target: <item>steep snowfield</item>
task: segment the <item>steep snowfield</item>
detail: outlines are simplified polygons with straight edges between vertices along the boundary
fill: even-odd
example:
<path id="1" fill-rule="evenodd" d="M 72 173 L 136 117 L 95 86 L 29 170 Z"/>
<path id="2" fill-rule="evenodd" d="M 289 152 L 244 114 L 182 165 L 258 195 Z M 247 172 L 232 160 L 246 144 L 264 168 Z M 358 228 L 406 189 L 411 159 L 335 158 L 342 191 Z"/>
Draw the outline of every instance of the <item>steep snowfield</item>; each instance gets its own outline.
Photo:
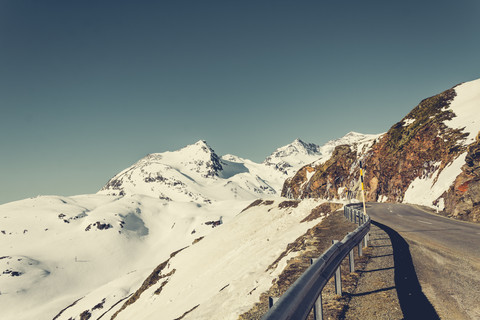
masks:
<path id="1" fill-rule="evenodd" d="M 438 169 L 434 172 L 415 179 L 410 185 L 405 194 L 403 202 L 408 203 L 423 205 L 443 210 L 444 206 L 442 195 L 454 182 L 457 177 L 461 172 L 461 168 L 465 163 L 466 152 L 457 157 L 453 162 L 442 170 Z M 474 142 L 476 137 L 480 130 L 480 79 L 458 85 L 454 89 L 457 95 L 451 103 L 448 109 L 452 111 L 456 116 L 451 119 L 444 122 L 448 127 L 454 129 L 462 129 L 467 135 L 465 139 L 461 144 L 468 145 Z"/>
<path id="2" fill-rule="evenodd" d="M 3 319 L 51 319 L 64 308 L 85 296 L 77 305 L 95 300 L 97 294 L 102 296 L 95 304 L 106 298 L 100 311 L 105 312 L 109 307 L 135 290 L 159 262 L 165 260 L 174 251 L 191 244 L 193 240 L 211 232 L 214 228 L 204 222 L 219 221 L 226 222 L 247 205 L 250 201 L 222 202 L 206 206 L 194 203 L 169 202 L 141 195 L 123 198 L 101 195 L 86 195 L 71 197 L 46 196 L 14 202 L 0 206 L 0 307 Z"/>
<path id="3" fill-rule="evenodd" d="M 464 132 L 468 134 L 463 144 L 467 145 L 473 143 L 477 134 L 480 130 L 480 79 L 479 79 L 461 84 L 454 88 L 457 94 L 457 95 L 452 102 L 449 109 L 454 112 L 456 116 L 450 120 L 444 123 L 451 128 L 458 129 L 464 128 Z"/>
<path id="4" fill-rule="evenodd" d="M 309 222 L 299 223 L 320 202 L 313 200 L 303 201 L 297 208 L 279 208 L 279 201 L 260 205 L 249 209 L 237 215 L 230 223 L 222 225 L 199 242 L 185 249 L 169 260 L 168 264 L 160 273 L 161 279 L 141 294 L 140 299 L 119 313 L 116 319 L 174 319 L 193 309 L 184 319 L 237 319 L 240 314 L 246 311 L 258 300 L 261 293 L 265 291 L 272 285 L 272 281 L 282 270 L 288 257 L 283 258 L 278 267 L 273 270 L 266 271 L 271 263 L 278 258 L 287 245 L 320 221 L 322 218 Z M 119 306 L 106 315 L 111 314 L 120 308 Z"/>
<path id="5" fill-rule="evenodd" d="M 172 319 L 200 304 L 186 319 L 230 319 L 247 310 L 270 285 L 272 280 L 284 267 L 287 256 L 275 270 L 265 271 L 287 246 L 291 242 L 321 220 L 299 223 L 320 201 L 312 200 L 304 201 L 296 208 L 279 208 L 282 199 L 268 202 L 241 212 L 251 202 L 247 201 L 228 201 L 205 205 L 167 201 L 140 195 L 120 197 L 100 195 L 85 195 L 72 197 L 46 196 L 14 202 L 0 206 L 1 236 L 0 278 L 2 319 L 80 319 L 81 314 L 90 314 L 94 320 L 104 314 L 108 320 L 138 288 L 157 266 L 168 259 L 173 252 L 187 247 L 170 260 L 162 275 L 170 274 L 142 294 L 140 299 L 119 314 L 118 319 Z M 166 280 L 160 295 L 152 294 Z M 212 227 L 214 220 L 222 224 Z M 201 241 L 194 244 L 194 240 L 202 237 Z"/>
<path id="6" fill-rule="evenodd" d="M 441 171 L 438 169 L 431 174 L 417 178 L 411 183 L 404 196 L 403 202 L 406 203 L 422 205 L 442 210 L 444 209 L 444 202 L 442 198 L 437 204 L 436 200 L 440 198 L 443 194 L 454 182 L 456 178 L 461 172 L 461 168 L 465 163 L 465 153 L 456 159 L 448 166 Z"/>

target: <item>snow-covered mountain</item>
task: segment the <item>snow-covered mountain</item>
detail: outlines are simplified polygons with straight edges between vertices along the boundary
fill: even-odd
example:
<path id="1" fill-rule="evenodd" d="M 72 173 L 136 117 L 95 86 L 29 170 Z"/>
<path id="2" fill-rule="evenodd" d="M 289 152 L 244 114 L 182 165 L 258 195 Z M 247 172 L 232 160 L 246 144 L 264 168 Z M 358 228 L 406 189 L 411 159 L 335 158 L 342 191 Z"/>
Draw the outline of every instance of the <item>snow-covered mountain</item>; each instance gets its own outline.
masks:
<path id="1" fill-rule="evenodd" d="M 218 156 L 203 140 L 176 151 L 151 154 L 116 175 L 96 194 L 70 197 L 44 196 L 0 205 L 0 307 L 3 319 L 87 319 L 110 318 L 142 285 L 162 262 L 171 260 L 176 251 L 189 247 L 185 252 L 198 258 L 199 251 L 209 262 L 208 269 L 216 270 L 232 259 L 260 260 L 250 254 L 271 248 L 273 253 L 283 250 L 286 242 L 305 232 L 312 223 L 299 223 L 319 202 L 306 203 L 297 209 L 282 206 L 276 198 L 286 176 L 286 172 L 266 163 L 258 163 L 232 155 Z M 285 163 L 295 170 L 319 155 L 297 147 L 294 151 L 269 157 Z M 264 260 L 258 270 L 253 273 L 240 264 L 236 272 L 244 272 L 244 280 L 249 277 L 266 285 L 276 273 L 260 272 L 270 260 L 269 255 L 262 254 Z M 252 200 L 261 197 L 271 198 L 253 211 L 239 214 Z M 259 296 L 260 290 L 236 307 L 244 310 Z M 196 299 L 202 298 L 203 287 L 197 287 Z M 138 313 L 140 309 L 128 308 L 128 312 L 122 314 Z M 241 288 L 241 281 L 224 292 L 232 292 L 233 287 Z M 169 311 L 173 315 L 176 308 L 184 308 L 181 303 Z M 245 240 L 244 245 L 234 250 L 240 240 Z M 174 269 L 187 270 L 177 262 Z M 158 312 L 157 308 L 147 310 L 142 307 L 143 312 Z M 186 278 L 176 275 L 175 280 L 182 282 Z M 268 246 L 259 239 L 270 238 Z M 202 309 L 198 311 L 212 315 L 212 311 Z M 315 150 L 319 147 L 301 143 Z M 226 274 L 216 280 L 225 281 Z M 209 240 L 210 234 L 218 234 Z M 213 301 L 222 302 L 212 296 Z M 170 286 L 168 290 L 179 288 Z"/>
<path id="2" fill-rule="evenodd" d="M 283 182 L 288 174 L 292 174 L 302 166 L 317 159 L 320 155 L 318 145 L 305 143 L 298 139 L 292 143 L 278 149 L 261 164 L 232 155 L 226 155 L 220 158 L 208 144 L 202 140 L 187 146 L 177 151 L 151 154 L 143 158 L 111 179 L 98 193 L 118 196 L 142 194 L 170 201 L 191 201 L 203 203 L 232 199 L 252 200 L 259 197 L 273 195 L 280 192 Z"/>

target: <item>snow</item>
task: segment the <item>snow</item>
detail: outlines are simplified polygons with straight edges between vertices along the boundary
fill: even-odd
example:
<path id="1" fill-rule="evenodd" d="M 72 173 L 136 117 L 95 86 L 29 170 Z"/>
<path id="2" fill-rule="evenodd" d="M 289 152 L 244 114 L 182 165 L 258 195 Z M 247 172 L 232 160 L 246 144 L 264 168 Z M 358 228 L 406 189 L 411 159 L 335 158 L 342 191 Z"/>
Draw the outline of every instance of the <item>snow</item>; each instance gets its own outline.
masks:
<path id="1" fill-rule="evenodd" d="M 315 173 L 315 171 L 314 170 L 310 171 L 307 170 L 306 173 L 306 180 L 307 182 L 310 181 L 310 180 L 313 176 Z"/>
<path id="2" fill-rule="evenodd" d="M 478 79 L 473 81 L 467 82 L 455 87 L 457 95 L 451 103 L 449 108 L 456 116 L 450 120 L 444 122 L 449 128 L 464 128 L 464 132 L 469 133 L 464 142 L 465 145 L 471 144 L 480 130 L 480 120 L 479 116 L 480 106 L 480 79 Z"/>
<path id="3" fill-rule="evenodd" d="M 299 223 L 320 202 L 313 200 L 303 201 L 296 209 L 280 209 L 277 201 L 270 206 L 261 205 L 250 209 L 236 216 L 229 224 L 223 225 L 197 244 L 186 249 L 170 260 L 168 269 L 161 273 L 166 274 L 175 270 L 158 296 L 153 294 L 160 284 L 152 287 L 142 294 L 141 298 L 132 307 L 128 307 L 118 315 L 117 319 L 152 319 L 161 314 L 163 319 L 171 319 L 179 317 L 185 312 L 198 305 L 200 306 L 187 315 L 184 319 L 237 319 L 240 314 L 246 311 L 258 300 L 261 293 L 267 290 L 272 285 L 272 281 L 282 270 L 289 256 L 283 258 L 281 265 L 273 270 L 266 271 L 271 264 L 288 245 L 322 219 L 305 223 Z"/>
<path id="4" fill-rule="evenodd" d="M 123 198 L 101 195 L 84 195 L 72 197 L 46 196 L 14 202 L 0 206 L 0 250 L 2 257 L 0 261 L 0 307 L 2 311 L 2 319 L 51 319 L 62 309 L 81 298 L 76 307 L 85 310 L 92 307 L 89 303 L 95 300 L 98 304 L 105 297 L 104 309 L 95 312 L 103 312 L 121 299 L 132 293 L 160 261 L 164 260 L 174 251 L 191 244 L 194 239 L 209 234 L 213 229 L 204 222 L 221 219 L 227 222 L 251 201 L 225 201 L 206 206 L 190 202 L 168 202 L 146 196 L 137 195 Z M 101 230 L 94 226 L 96 222 L 111 224 L 109 228 Z M 73 309 L 63 313 L 59 319 L 68 319 Z M 12 276 L 8 271 L 19 272 L 20 276 Z"/>
<path id="5" fill-rule="evenodd" d="M 382 195 L 378 198 L 377 202 L 378 202 L 382 203 L 387 201 L 388 199 L 388 197 L 384 195 Z"/>
<path id="6" fill-rule="evenodd" d="M 416 121 L 416 119 L 405 119 L 403 122 L 403 127 L 407 127 L 408 126 Z"/>
<path id="7" fill-rule="evenodd" d="M 434 202 L 441 197 L 444 192 L 453 184 L 456 178 L 461 172 L 461 168 L 465 163 L 466 152 L 458 157 L 449 165 L 442 170 L 438 169 L 432 174 L 425 177 L 418 177 L 410 184 L 403 198 L 403 203 L 417 204 L 435 208 Z M 438 208 L 439 210 L 443 210 L 443 200 L 439 201 Z"/>

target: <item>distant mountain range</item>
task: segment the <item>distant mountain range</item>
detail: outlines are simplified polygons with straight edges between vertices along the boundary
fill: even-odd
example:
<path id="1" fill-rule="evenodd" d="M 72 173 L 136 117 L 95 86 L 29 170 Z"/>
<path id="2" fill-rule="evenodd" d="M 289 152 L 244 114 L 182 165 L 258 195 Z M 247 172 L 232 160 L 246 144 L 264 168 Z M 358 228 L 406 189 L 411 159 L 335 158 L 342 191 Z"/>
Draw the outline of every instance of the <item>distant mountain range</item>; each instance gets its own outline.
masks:
<path id="1" fill-rule="evenodd" d="M 328 159 L 337 145 L 348 143 L 360 143 L 376 137 L 352 132 L 342 138 L 329 142 L 323 147 L 297 139 L 290 144 L 277 149 L 261 163 L 258 163 L 232 155 L 218 156 L 210 146 L 203 140 L 187 146 L 177 151 L 151 154 L 143 158 L 111 179 L 98 193 L 117 196 L 141 194 L 169 201 L 192 201 L 202 203 L 209 203 L 226 200 L 250 200 L 266 196 L 270 196 L 279 194 L 286 178 L 294 173 L 304 165 L 322 159 Z"/>

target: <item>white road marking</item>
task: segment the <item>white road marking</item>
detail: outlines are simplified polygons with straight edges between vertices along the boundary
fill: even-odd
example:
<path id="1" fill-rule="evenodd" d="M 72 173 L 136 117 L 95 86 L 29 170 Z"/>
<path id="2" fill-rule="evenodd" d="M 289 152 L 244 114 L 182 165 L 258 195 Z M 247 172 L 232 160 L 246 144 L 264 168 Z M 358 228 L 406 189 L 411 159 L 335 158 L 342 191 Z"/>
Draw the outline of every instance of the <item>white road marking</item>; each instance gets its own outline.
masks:
<path id="1" fill-rule="evenodd" d="M 429 225 L 433 224 L 430 222 L 422 221 L 422 220 L 418 220 L 418 221 L 426 224 L 431 224 Z"/>

